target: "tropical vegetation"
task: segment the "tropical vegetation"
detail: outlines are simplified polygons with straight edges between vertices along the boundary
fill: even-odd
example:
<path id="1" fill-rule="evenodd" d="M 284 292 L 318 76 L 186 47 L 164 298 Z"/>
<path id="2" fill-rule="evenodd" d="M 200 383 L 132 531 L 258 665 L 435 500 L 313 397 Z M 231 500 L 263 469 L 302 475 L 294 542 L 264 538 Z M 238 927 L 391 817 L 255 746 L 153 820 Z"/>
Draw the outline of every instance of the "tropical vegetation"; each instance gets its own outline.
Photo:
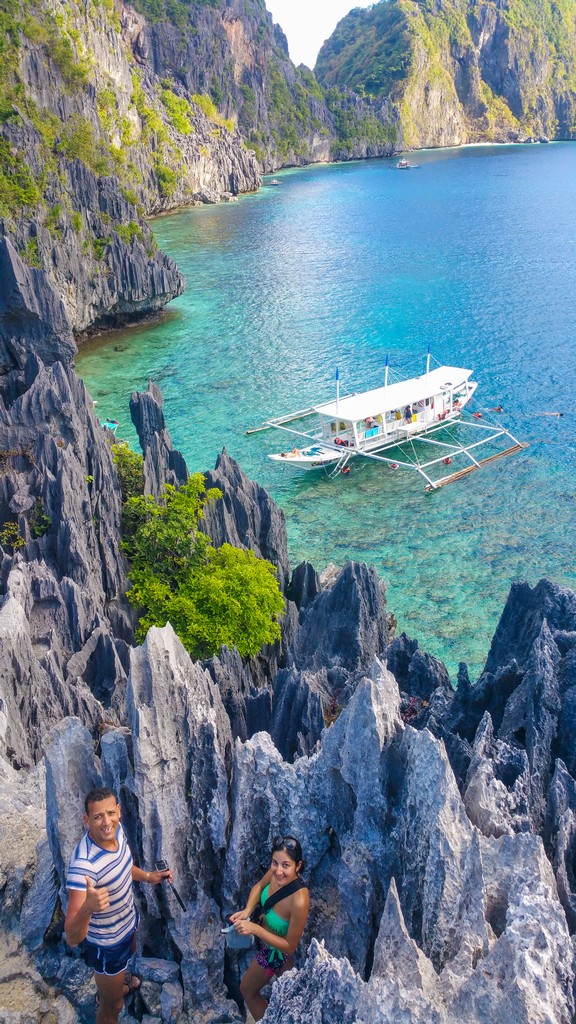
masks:
<path id="1" fill-rule="evenodd" d="M 117 445 L 112 449 L 122 485 L 124 550 L 129 562 L 130 589 L 127 596 L 140 613 L 136 639 L 143 640 L 150 626 L 163 626 L 169 621 L 189 652 L 196 657 L 205 658 L 218 653 L 221 646 L 236 647 L 243 658 L 255 656 L 265 644 L 272 643 L 281 637 L 279 618 L 284 608 L 284 601 L 278 584 L 275 567 L 267 560 L 256 557 L 253 552 L 224 544 L 217 550 L 199 527 L 206 506 L 222 495 L 217 488 L 206 489 L 203 474 L 195 473 L 179 488 L 167 484 L 162 501 L 143 495 L 141 457 L 124 445 Z"/>

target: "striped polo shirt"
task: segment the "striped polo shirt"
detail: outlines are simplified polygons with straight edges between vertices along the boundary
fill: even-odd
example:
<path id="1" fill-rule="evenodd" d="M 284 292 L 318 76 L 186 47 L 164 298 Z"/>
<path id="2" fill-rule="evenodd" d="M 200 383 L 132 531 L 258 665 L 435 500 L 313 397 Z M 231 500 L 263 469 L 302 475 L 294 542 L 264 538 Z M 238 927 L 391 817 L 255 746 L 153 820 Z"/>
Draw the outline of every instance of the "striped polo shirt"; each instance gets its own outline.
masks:
<path id="1" fill-rule="evenodd" d="M 79 842 L 70 861 L 66 883 L 67 889 L 86 890 L 86 875 L 92 879 L 96 887 L 105 887 L 109 892 L 110 905 L 105 911 L 91 914 L 87 936 L 87 941 L 100 946 L 114 946 L 132 934 L 136 926 L 136 914 L 133 896 L 132 881 L 132 871 L 133 859 L 120 823 L 116 833 L 118 849 L 114 851 L 105 849 L 94 843 L 87 832 Z"/>

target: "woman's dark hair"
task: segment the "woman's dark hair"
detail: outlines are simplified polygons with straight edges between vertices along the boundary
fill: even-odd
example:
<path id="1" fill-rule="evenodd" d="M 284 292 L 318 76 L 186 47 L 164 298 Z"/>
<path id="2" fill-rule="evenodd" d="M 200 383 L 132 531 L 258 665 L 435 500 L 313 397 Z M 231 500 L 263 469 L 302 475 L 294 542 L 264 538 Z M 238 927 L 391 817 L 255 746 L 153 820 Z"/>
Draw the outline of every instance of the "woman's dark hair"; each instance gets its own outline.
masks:
<path id="1" fill-rule="evenodd" d="M 107 799 L 112 798 L 118 803 L 118 800 L 116 795 L 112 789 L 108 787 L 97 787 L 89 792 L 86 796 L 85 801 L 85 813 L 88 814 L 90 804 Z"/>
<path id="2" fill-rule="evenodd" d="M 305 868 L 302 850 L 300 842 L 292 836 L 280 836 L 273 840 L 272 851 L 272 855 L 276 852 L 285 850 L 290 858 L 297 866 L 300 864 L 299 874 L 302 874 Z"/>

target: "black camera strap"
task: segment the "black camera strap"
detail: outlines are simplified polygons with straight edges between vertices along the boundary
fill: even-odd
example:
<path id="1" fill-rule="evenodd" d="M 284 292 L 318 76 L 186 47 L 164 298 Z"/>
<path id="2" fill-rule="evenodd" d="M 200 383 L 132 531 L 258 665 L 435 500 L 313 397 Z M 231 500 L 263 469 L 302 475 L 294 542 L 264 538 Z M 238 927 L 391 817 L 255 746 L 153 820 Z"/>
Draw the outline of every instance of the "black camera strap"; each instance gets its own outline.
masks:
<path id="1" fill-rule="evenodd" d="M 295 879 L 287 885 L 279 889 L 274 893 L 268 897 L 264 904 L 259 907 L 254 908 L 259 910 L 262 915 L 267 914 L 277 903 L 303 888 L 307 888 L 303 879 L 299 877 Z"/>

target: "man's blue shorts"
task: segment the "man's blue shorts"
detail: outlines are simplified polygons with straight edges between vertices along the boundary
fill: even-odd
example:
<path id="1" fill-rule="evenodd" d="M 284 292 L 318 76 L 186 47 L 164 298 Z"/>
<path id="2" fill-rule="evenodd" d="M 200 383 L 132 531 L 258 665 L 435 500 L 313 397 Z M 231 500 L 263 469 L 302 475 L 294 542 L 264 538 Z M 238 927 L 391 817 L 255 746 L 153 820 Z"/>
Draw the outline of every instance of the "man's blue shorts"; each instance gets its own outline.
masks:
<path id="1" fill-rule="evenodd" d="M 111 946 L 100 946 L 85 940 L 81 945 L 82 955 L 85 963 L 97 974 L 113 976 L 125 971 L 132 956 L 133 939 L 135 934 L 135 930 L 118 944 Z"/>

